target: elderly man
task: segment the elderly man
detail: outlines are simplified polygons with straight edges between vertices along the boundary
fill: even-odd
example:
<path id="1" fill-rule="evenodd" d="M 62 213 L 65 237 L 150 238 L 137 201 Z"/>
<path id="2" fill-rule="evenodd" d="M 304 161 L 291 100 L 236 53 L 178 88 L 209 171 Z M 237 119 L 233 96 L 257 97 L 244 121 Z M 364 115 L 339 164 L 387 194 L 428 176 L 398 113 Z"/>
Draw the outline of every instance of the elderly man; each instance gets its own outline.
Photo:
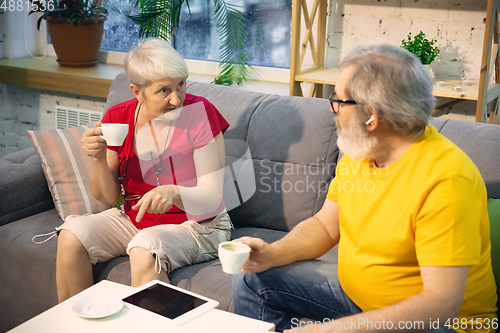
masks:
<path id="1" fill-rule="evenodd" d="M 338 148 L 345 153 L 337 166 L 336 175 L 330 185 L 324 205 L 316 215 L 300 223 L 284 238 L 271 244 L 255 238 L 244 237 L 238 240 L 252 247 L 250 259 L 233 281 L 235 313 L 275 323 L 277 330 L 306 328 L 321 331 L 373 331 L 404 330 L 446 332 L 493 332 L 498 324 L 496 316 L 496 287 L 491 267 L 489 223 L 486 207 L 486 188 L 479 172 L 471 160 L 463 152 L 427 122 L 433 106 L 432 81 L 417 58 L 405 50 L 388 44 L 358 49 L 341 63 L 342 71 L 330 101 L 338 130 Z M 338 243 L 338 265 L 320 261 L 303 261 L 320 257 Z M 303 316 L 315 321 L 298 322 Z"/>

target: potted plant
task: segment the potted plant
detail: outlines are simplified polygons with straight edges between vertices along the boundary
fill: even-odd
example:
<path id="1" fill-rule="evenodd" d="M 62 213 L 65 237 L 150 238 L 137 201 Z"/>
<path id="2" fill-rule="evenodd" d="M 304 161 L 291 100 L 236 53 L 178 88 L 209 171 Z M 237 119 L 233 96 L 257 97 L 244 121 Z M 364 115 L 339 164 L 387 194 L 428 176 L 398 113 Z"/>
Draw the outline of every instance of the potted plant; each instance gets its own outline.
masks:
<path id="1" fill-rule="evenodd" d="M 403 39 L 401 42 L 401 47 L 416 55 L 420 60 L 429 73 L 432 78 L 433 74 L 431 70 L 430 65 L 439 54 L 440 52 L 439 48 L 435 45 L 437 42 L 436 38 L 429 41 L 424 33 L 420 31 L 421 32 L 412 38 L 411 32 L 408 34 L 407 39 Z"/>
<path id="2" fill-rule="evenodd" d="M 50 1 L 52 8 L 44 5 L 48 2 L 44 0 L 32 0 L 33 4 L 33 10 L 29 13 L 38 12 L 43 12 L 37 23 L 38 30 L 40 28 L 41 20 L 45 19 L 47 23 L 49 34 L 57 56 L 57 61 L 61 66 L 74 67 L 84 67 L 96 65 L 102 39 L 104 22 L 107 18 L 108 10 L 100 6 L 100 0 L 60 0 Z"/>

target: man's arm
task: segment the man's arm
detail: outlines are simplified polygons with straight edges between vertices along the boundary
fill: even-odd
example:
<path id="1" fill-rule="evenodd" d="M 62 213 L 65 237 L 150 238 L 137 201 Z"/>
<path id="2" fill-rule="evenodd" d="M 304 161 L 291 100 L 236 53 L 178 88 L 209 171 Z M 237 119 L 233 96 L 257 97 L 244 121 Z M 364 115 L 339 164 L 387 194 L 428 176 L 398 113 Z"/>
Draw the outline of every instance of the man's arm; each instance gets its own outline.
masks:
<path id="1" fill-rule="evenodd" d="M 403 331 L 426 332 L 446 324 L 453 324 L 453 319 L 458 318 L 466 288 L 469 266 L 422 266 L 420 270 L 423 283 L 423 291 L 395 304 L 382 308 L 335 320 L 334 322 L 326 323 L 320 331 L 325 332 L 349 332 L 360 331 L 364 332 L 393 331 Z M 294 332 L 299 330 L 290 330 L 284 332 Z"/>
<path id="2" fill-rule="evenodd" d="M 294 228 L 283 238 L 271 244 L 269 244 L 258 238 L 244 237 L 237 240 L 250 246 L 252 250 L 249 259 L 242 269 L 242 272 L 261 272 L 273 267 L 283 266 L 291 263 L 297 261 L 317 258 L 325 253 L 338 243 L 340 237 L 339 228 L 339 211 L 337 202 L 326 199 L 322 209 L 314 216 L 300 223 Z"/>

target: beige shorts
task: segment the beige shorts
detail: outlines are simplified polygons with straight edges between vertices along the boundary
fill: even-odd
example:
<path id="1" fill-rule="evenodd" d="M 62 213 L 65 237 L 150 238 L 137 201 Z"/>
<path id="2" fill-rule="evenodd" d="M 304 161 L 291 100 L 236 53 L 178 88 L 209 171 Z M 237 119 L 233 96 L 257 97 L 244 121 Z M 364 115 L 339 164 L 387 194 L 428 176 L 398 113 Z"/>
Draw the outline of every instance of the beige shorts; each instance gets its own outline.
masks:
<path id="1" fill-rule="evenodd" d="M 232 225 L 230 218 L 225 210 L 209 222 L 201 223 L 189 220 L 179 225 L 158 225 L 140 230 L 133 224 L 128 216 L 123 211 L 113 208 L 97 214 L 73 215 L 68 216 L 63 224 L 56 229 L 57 233 L 61 230 L 68 230 L 78 237 L 87 251 L 92 264 L 108 261 L 113 258 L 129 254 L 132 248 L 141 247 L 147 250 L 155 256 L 157 266 L 155 268 L 158 273 L 161 267 L 168 273 L 178 268 L 189 265 L 211 260 L 218 258 L 218 243 L 230 240 Z"/>

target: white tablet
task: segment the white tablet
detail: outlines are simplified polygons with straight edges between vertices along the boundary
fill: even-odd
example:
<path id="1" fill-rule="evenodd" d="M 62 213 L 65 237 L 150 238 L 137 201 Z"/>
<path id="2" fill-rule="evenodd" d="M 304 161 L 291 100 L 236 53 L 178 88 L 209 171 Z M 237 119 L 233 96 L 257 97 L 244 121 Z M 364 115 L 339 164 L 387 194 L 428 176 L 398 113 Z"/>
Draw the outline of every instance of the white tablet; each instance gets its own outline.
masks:
<path id="1" fill-rule="evenodd" d="M 173 325 L 178 326 L 183 324 L 217 307 L 219 303 L 216 301 L 194 293 L 158 280 L 154 280 L 139 287 L 130 295 L 122 299 L 125 303 L 151 311 L 170 320 Z"/>

